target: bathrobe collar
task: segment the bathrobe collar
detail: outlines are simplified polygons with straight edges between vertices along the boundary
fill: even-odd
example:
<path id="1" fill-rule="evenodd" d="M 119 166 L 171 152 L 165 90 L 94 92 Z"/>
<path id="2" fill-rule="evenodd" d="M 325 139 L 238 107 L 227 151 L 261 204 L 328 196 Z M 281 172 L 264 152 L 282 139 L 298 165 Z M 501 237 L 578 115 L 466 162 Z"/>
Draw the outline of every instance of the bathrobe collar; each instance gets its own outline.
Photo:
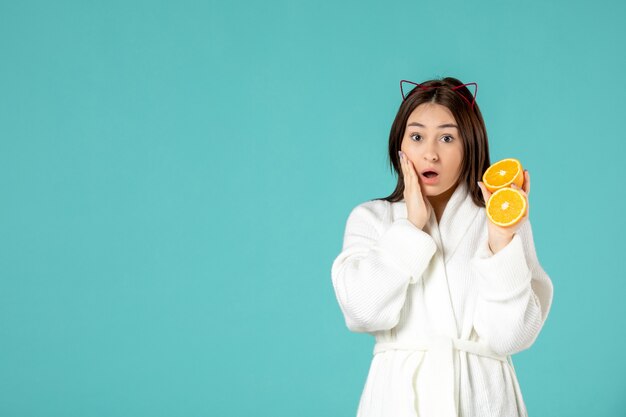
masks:
<path id="1" fill-rule="evenodd" d="M 477 206 L 474 202 L 467 185 L 464 181 L 459 183 L 450 198 L 445 208 L 440 223 L 437 222 L 434 210 L 431 215 L 424 229 L 434 240 L 446 264 L 453 255 L 463 237 L 479 212 L 481 207 Z M 393 204 L 392 211 L 393 209 L 394 218 L 407 217 L 406 201 L 402 200 Z"/>

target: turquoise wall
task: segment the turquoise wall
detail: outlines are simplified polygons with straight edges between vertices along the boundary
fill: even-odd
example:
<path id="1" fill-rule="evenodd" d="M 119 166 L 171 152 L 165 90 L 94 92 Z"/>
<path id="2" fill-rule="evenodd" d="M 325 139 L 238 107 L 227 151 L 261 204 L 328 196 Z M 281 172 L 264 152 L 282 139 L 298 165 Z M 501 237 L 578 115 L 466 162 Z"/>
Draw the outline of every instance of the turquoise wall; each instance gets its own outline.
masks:
<path id="1" fill-rule="evenodd" d="M 0 416 L 354 416 L 371 358 L 372 336 L 347 330 L 332 289 L 329 267 L 340 250 L 349 209 L 368 199 L 388 195 L 396 183 L 386 164 L 388 131 L 400 101 L 399 80 L 451 76 L 480 85 L 477 98 L 488 128 L 492 161 L 511 156 L 519 158 L 532 175 L 531 218 L 539 260 L 554 282 L 552 313 L 533 347 L 513 357 L 530 416 L 616 416 L 625 411 L 625 319 L 624 192 L 621 183 L 626 148 L 623 123 L 626 106 L 625 3 L 617 1 L 452 1 L 346 2 L 294 1 L 223 2 L 74 1 L 42 2 L 2 0 L 0 9 Z"/>

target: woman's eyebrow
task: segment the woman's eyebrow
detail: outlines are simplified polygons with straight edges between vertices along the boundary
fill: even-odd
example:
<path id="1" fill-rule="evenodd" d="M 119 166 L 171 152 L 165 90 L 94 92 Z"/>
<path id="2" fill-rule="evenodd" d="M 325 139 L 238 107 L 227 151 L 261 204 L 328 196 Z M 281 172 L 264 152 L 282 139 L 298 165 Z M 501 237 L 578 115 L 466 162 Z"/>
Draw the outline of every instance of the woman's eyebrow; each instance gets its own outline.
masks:
<path id="1" fill-rule="evenodd" d="M 458 126 L 454 124 L 448 123 L 438 126 L 438 128 L 447 128 L 449 127 L 458 129 Z M 408 124 L 407 127 L 410 126 L 425 127 L 424 125 L 417 122 L 412 122 Z"/>

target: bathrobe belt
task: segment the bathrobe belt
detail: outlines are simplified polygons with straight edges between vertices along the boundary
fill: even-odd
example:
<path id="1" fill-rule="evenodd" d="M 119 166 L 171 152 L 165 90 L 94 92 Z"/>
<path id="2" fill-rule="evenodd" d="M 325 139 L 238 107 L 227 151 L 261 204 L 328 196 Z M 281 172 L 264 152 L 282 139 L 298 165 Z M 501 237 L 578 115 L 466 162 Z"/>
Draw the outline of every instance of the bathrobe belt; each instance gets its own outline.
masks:
<path id="1" fill-rule="evenodd" d="M 508 361 L 508 357 L 495 354 L 484 343 L 443 336 L 434 336 L 428 339 L 409 342 L 377 342 L 374 347 L 374 355 L 383 351 L 394 350 L 427 351 L 435 371 L 434 375 L 435 380 L 429 381 L 428 388 L 433 390 L 427 394 L 437 398 L 435 402 L 438 409 L 436 415 L 442 417 L 458 417 L 459 398 L 459 377 L 454 367 L 454 355 L 456 350 L 491 358 L 507 363 L 511 368 L 517 391 L 519 390 L 512 364 Z M 413 389 L 416 393 L 416 377 L 418 367 L 416 366 L 412 376 Z"/>

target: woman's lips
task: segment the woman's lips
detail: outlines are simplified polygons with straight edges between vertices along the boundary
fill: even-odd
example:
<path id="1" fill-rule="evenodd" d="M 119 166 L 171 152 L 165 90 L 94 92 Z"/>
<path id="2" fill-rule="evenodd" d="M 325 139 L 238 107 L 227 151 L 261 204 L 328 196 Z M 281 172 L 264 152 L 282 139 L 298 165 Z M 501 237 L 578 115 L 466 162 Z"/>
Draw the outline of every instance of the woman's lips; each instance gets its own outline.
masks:
<path id="1" fill-rule="evenodd" d="M 430 177 L 430 178 L 425 176 L 424 174 L 421 174 L 421 177 L 424 184 L 430 185 L 435 184 L 439 182 L 439 175 L 435 175 Z"/>

